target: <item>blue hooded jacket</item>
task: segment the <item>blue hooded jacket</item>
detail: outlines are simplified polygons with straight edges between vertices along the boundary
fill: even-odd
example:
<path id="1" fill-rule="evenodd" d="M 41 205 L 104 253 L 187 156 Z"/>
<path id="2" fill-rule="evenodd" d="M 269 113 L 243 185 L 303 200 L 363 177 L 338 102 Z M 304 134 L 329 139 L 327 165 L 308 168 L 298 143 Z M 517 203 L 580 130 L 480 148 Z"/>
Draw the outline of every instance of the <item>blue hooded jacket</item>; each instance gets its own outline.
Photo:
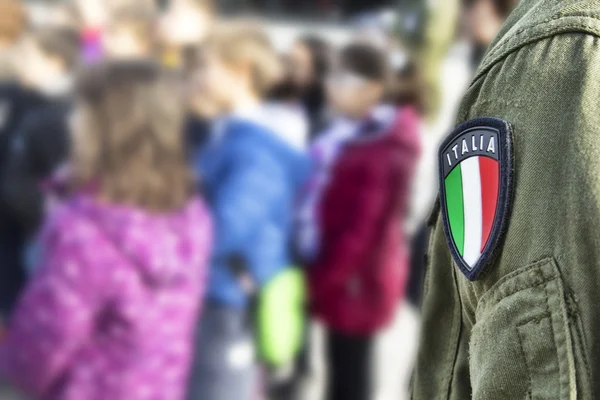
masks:
<path id="1" fill-rule="evenodd" d="M 207 299 L 235 307 L 245 307 L 248 295 L 241 287 L 232 259 L 241 260 L 245 271 L 259 287 L 291 264 L 290 249 L 293 219 L 293 207 L 299 190 L 309 172 L 309 160 L 307 155 L 289 145 L 266 128 L 254 122 L 240 119 L 231 119 L 222 123 L 220 133 L 197 154 L 196 163 L 206 199 L 212 211 L 215 230 Z"/>

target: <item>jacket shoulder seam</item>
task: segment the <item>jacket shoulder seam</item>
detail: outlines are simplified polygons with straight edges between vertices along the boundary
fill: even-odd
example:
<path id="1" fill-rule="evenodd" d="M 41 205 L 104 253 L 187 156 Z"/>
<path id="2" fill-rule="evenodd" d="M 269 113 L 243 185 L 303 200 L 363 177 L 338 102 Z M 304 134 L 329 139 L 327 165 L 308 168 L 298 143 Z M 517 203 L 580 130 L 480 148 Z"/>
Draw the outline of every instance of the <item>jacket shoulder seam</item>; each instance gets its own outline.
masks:
<path id="1" fill-rule="evenodd" d="M 471 86 L 488 73 L 490 69 L 511 54 L 522 48 L 543 40 L 564 34 L 575 33 L 600 37 L 600 19 L 595 17 L 587 16 L 563 16 L 559 14 L 540 22 L 525 27 L 511 34 L 490 50 L 489 54 L 485 58 L 472 81 Z M 522 35 L 526 33 L 530 34 L 525 37 Z"/>

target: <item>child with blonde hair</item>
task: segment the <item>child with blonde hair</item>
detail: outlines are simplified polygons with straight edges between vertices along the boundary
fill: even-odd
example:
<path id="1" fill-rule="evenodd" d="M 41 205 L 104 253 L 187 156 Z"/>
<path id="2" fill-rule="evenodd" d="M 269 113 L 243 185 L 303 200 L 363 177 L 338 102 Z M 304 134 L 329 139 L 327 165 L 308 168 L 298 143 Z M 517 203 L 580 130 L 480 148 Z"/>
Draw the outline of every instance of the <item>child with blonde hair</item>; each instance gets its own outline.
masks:
<path id="1" fill-rule="evenodd" d="M 246 400 L 256 395 L 257 385 L 252 326 L 249 312 L 251 300 L 262 288 L 291 263 L 288 247 L 290 240 L 293 201 L 304 178 L 307 160 L 299 150 L 284 139 L 285 132 L 278 132 L 269 127 L 268 115 L 264 112 L 263 99 L 282 72 L 279 60 L 264 33 L 254 26 L 241 22 L 233 22 L 216 29 L 206 40 L 198 57 L 194 75 L 195 107 L 207 116 L 216 119 L 208 142 L 196 157 L 197 169 L 202 176 L 205 193 L 215 221 L 215 243 L 212 255 L 206 307 L 202 316 L 198 333 L 196 363 L 192 377 L 189 398 L 201 400 Z"/>
<path id="2" fill-rule="evenodd" d="M 42 264 L 23 296 L 9 325 L 5 340 L 0 347 L 0 373 L 35 399 L 87 400 L 183 399 L 191 360 L 193 330 L 204 286 L 205 267 L 210 241 L 210 222 L 202 200 L 194 195 L 191 174 L 187 169 L 181 132 L 182 106 L 176 86 L 160 68 L 150 62 L 130 62 L 94 66 L 79 82 L 76 110 L 72 119 L 73 144 L 68 185 L 74 194 L 48 219 L 41 236 Z"/>

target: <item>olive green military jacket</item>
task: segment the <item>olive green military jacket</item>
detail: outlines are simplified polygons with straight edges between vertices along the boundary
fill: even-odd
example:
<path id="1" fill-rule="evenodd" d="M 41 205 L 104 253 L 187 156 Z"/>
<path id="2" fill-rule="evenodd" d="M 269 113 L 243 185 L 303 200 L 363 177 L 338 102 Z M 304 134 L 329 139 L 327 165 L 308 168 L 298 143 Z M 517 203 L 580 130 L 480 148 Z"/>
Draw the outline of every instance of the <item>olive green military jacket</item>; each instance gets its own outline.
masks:
<path id="1" fill-rule="evenodd" d="M 514 167 L 514 194 L 507 220 L 507 230 L 495 256 L 478 280 L 470 281 L 461 273 L 451 255 L 438 209 L 429 220 L 433 228 L 425 287 L 422 340 L 413 382 L 413 400 L 457 399 L 498 400 L 543 399 L 600 399 L 600 0 L 522 0 L 489 50 L 461 105 L 458 123 L 484 116 L 501 118 L 512 125 Z"/>

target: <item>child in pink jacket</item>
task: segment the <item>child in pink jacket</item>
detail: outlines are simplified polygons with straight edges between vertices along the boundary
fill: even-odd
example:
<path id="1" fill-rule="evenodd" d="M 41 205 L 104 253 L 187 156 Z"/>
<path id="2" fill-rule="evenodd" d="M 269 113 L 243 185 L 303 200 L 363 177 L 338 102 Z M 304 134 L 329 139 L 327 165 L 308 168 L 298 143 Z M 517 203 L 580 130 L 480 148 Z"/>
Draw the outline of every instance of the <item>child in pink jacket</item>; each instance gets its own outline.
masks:
<path id="1" fill-rule="evenodd" d="M 78 103 L 74 114 L 70 185 L 76 193 L 49 218 L 41 236 L 43 262 L 20 302 L 0 346 L 0 375 L 36 399 L 51 400 L 176 400 L 183 399 L 192 352 L 192 336 L 204 286 L 206 262 L 210 243 L 210 221 L 202 201 L 192 194 L 192 179 L 187 170 L 181 133 L 181 110 L 175 86 L 155 64 L 130 61 L 96 66 L 80 81 Z"/>

